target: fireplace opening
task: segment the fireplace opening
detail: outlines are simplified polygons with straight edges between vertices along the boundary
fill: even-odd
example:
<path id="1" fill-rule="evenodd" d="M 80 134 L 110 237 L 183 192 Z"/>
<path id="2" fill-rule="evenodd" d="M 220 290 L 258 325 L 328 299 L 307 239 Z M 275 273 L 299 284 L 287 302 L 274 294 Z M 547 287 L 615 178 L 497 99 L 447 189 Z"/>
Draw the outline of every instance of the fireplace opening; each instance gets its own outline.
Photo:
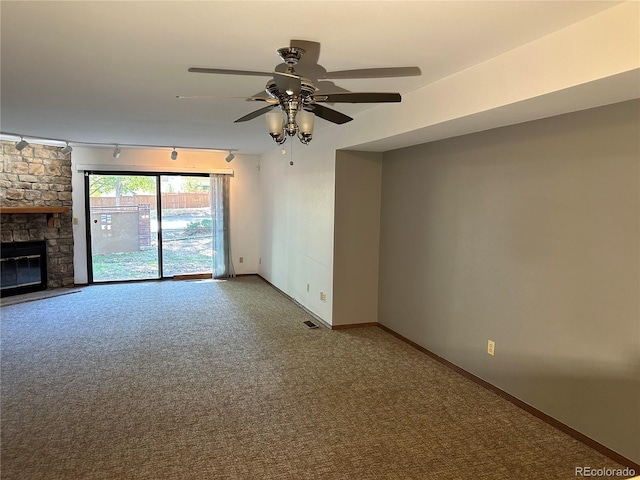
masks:
<path id="1" fill-rule="evenodd" d="M 44 290 L 47 288 L 47 268 L 46 241 L 30 241 L 23 242 L 2 243 L 0 251 L 0 297 L 15 295 Z"/>

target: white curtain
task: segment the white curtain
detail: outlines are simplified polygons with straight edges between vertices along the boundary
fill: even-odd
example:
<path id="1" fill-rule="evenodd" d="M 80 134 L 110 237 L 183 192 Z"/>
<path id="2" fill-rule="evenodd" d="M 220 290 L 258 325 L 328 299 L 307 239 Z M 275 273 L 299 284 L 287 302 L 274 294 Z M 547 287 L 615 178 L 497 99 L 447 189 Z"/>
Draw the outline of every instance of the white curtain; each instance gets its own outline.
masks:
<path id="1" fill-rule="evenodd" d="M 230 248 L 229 209 L 229 175 L 219 174 L 212 174 L 210 177 L 211 189 L 211 200 L 213 227 L 213 278 L 224 278 L 235 277 Z"/>

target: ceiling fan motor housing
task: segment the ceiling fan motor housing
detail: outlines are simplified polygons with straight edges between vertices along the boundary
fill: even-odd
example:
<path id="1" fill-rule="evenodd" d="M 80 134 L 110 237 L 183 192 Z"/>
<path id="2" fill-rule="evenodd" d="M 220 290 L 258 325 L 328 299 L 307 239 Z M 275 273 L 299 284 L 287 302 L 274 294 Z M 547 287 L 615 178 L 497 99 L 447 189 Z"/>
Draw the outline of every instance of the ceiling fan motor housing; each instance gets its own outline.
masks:
<path id="1" fill-rule="evenodd" d="M 301 48 L 297 47 L 290 46 L 288 47 L 284 47 L 277 50 L 278 54 L 285 64 L 291 66 L 296 65 L 304 54 L 305 50 Z"/>
<path id="2" fill-rule="evenodd" d="M 315 85 L 309 80 L 301 77 L 300 80 L 300 91 L 297 97 L 304 100 L 308 99 L 311 100 L 312 95 L 315 93 L 316 89 Z M 285 100 L 292 96 L 285 92 L 281 92 L 278 87 L 275 81 L 272 79 L 266 84 L 265 91 L 272 97 L 279 100 Z"/>

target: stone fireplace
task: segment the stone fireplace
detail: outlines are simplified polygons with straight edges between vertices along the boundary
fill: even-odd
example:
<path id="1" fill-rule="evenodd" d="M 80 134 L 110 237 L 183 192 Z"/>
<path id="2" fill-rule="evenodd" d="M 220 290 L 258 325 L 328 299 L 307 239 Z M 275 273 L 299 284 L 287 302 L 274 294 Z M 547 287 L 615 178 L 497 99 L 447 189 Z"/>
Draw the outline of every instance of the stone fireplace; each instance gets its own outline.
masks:
<path id="1" fill-rule="evenodd" d="M 71 162 L 70 155 L 62 155 L 60 147 L 30 145 L 21 151 L 16 150 L 13 142 L 2 141 L 2 148 L 0 170 L 0 237 L 2 249 L 21 248 L 38 241 L 43 241 L 46 246 L 46 288 L 71 287 L 74 283 L 73 249 Z M 17 214 L 13 209 L 21 207 Z"/>

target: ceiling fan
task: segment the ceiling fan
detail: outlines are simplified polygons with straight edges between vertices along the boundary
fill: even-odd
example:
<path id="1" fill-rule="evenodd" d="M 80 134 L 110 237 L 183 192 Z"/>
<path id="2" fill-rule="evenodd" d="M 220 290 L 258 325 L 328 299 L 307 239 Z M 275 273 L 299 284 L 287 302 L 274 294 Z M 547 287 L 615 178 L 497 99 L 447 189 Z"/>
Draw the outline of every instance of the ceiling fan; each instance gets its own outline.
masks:
<path id="1" fill-rule="evenodd" d="M 322 104 L 327 103 L 378 103 L 401 102 L 401 94 L 393 92 L 352 92 L 346 91 L 324 92 L 315 85 L 319 80 L 330 79 L 353 79 L 416 76 L 421 74 L 419 67 L 403 67 L 373 68 L 328 72 L 316 62 L 319 52 L 319 43 L 299 40 L 292 40 L 289 47 L 278 48 L 277 52 L 284 63 L 271 72 L 192 67 L 187 71 L 197 73 L 271 77 L 265 86 L 266 97 L 263 93 L 245 99 L 265 102 L 269 104 L 236 120 L 234 123 L 245 122 L 266 114 L 271 137 L 278 144 L 284 143 L 287 137 L 297 135 L 301 143 L 308 144 L 312 138 L 314 115 L 336 124 L 344 124 L 354 119 Z M 306 52 L 309 58 L 306 64 L 307 76 L 302 76 L 295 71 L 294 67 L 300 63 Z M 178 96 L 178 98 L 208 98 L 206 97 L 190 97 Z"/>

